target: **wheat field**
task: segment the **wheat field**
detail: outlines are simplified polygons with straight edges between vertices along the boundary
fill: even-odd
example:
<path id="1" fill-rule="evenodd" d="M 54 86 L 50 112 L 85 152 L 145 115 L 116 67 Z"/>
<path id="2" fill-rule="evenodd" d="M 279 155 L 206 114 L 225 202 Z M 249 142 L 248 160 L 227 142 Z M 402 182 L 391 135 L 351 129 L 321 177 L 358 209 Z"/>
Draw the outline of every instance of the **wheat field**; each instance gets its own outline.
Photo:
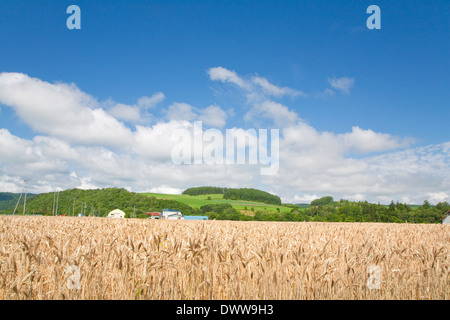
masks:
<path id="1" fill-rule="evenodd" d="M 222 300 L 234 299 L 243 300 L 368 299 L 433 299 L 446 300 L 450 298 L 450 261 L 449 257 L 450 229 L 446 225 L 358 223 L 191 221 L 53 217 L 3 216 L 0 219 L 0 299 L 52 300 L 57 299 L 105 299 Z"/>

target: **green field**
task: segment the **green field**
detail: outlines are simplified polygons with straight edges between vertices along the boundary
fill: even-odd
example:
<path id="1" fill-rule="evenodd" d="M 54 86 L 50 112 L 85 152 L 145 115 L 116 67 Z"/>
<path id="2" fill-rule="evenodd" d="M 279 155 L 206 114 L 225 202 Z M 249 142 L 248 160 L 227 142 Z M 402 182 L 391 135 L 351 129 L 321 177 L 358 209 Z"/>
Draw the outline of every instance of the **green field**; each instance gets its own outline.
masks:
<path id="1" fill-rule="evenodd" d="M 252 211 L 252 207 L 255 212 L 259 210 L 266 211 L 271 211 L 278 212 L 277 208 L 281 212 L 289 212 L 293 209 L 285 206 L 280 206 L 267 204 L 258 202 L 247 201 L 241 200 L 233 200 L 223 199 L 223 194 L 215 194 L 192 196 L 188 195 L 176 194 L 178 195 L 171 194 L 149 193 L 143 193 L 143 195 L 156 197 L 157 198 L 167 200 L 175 200 L 181 202 L 194 208 L 199 208 L 204 205 L 211 204 L 218 204 L 229 203 L 234 208 L 239 211 Z"/>

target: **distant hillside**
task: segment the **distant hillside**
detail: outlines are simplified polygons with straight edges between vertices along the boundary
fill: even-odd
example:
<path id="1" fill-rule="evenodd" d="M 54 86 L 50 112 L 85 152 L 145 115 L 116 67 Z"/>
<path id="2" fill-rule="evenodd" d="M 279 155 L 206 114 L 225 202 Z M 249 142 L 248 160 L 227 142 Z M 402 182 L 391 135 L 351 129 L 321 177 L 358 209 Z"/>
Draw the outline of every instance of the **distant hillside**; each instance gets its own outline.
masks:
<path id="1" fill-rule="evenodd" d="M 193 196 L 202 195 L 219 194 L 223 194 L 226 188 L 205 186 L 207 187 L 197 187 L 189 188 L 183 191 L 182 194 L 185 195 L 189 195 Z"/>
<path id="2" fill-rule="evenodd" d="M 257 211 L 284 212 L 289 212 L 293 209 L 297 209 L 300 207 L 293 205 L 274 205 L 256 201 L 224 199 L 222 194 L 189 195 L 183 194 L 171 194 L 149 193 L 144 193 L 145 195 L 155 197 L 159 199 L 174 200 L 184 203 L 193 208 L 202 210 L 202 207 L 210 205 L 229 204 L 235 209 L 241 212 L 245 212 L 249 215 L 253 215 Z"/>
<path id="3" fill-rule="evenodd" d="M 105 216 L 112 210 L 117 208 L 122 210 L 126 213 L 126 217 L 146 218 L 145 212 L 152 211 L 160 212 L 163 208 L 180 210 L 184 215 L 207 215 L 209 219 L 228 220 L 283 221 L 353 222 L 440 223 L 445 212 L 450 211 L 450 204 L 446 202 L 441 202 L 434 206 L 427 201 L 415 208 L 406 204 L 392 202 L 388 205 L 372 204 L 365 201 L 354 202 L 342 199 L 336 202 L 329 196 L 314 200 L 308 207 L 304 205 L 284 204 L 279 205 L 239 199 L 239 196 L 251 196 L 255 198 L 260 195 L 268 196 L 264 192 L 254 189 L 228 189 L 222 194 L 199 195 L 195 196 L 185 195 L 143 194 L 130 192 L 124 189 L 109 188 L 100 190 L 85 190 L 73 189 L 60 192 L 56 199 L 54 192 L 27 197 L 26 214 L 36 214 L 51 215 L 55 211 L 59 215 L 77 215 L 81 213 L 91 216 Z M 4 204 L 9 201 L 12 207 L 0 213 L 11 214 L 20 195 L 2 194 Z M 237 200 L 225 199 L 224 195 L 228 190 L 237 191 L 230 196 L 236 195 Z M 17 214 L 23 214 L 23 200 L 17 208 Z"/>
<path id="4" fill-rule="evenodd" d="M 1 192 L 0 193 L 0 211 L 3 210 L 14 210 L 15 207 L 20 196 L 21 195 L 17 193 Z M 36 195 L 34 194 L 27 194 L 27 201 L 31 199 Z M 21 201 L 23 204 L 24 195 L 22 195 Z"/>
<path id="5" fill-rule="evenodd" d="M 301 208 L 304 208 L 305 209 L 310 207 L 310 204 L 300 203 L 299 204 L 295 204 L 293 205 L 297 206 Z"/>
<path id="6" fill-rule="evenodd" d="M 252 201 L 269 204 L 276 205 L 281 205 L 281 199 L 277 196 L 271 194 L 267 192 L 256 189 L 250 188 L 230 188 L 212 187 L 208 186 L 206 187 L 196 187 L 187 189 L 181 194 L 185 195 L 189 195 L 193 196 L 213 194 L 223 194 L 223 199 L 236 200 Z"/>
<path id="7" fill-rule="evenodd" d="M 271 194 L 260 190 L 250 188 L 230 189 L 225 189 L 224 195 L 224 199 L 239 200 L 257 201 L 259 202 L 276 205 L 281 205 L 281 199 L 277 196 Z"/>
<path id="8" fill-rule="evenodd" d="M 110 211 L 118 208 L 122 210 L 129 216 L 136 215 L 145 215 L 145 212 L 152 211 L 160 211 L 165 208 L 179 210 L 186 214 L 191 214 L 195 211 L 191 207 L 180 202 L 172 200 L 164 200 L 146 196 L 142 194 L 130 192 L 124 189 L 114 188 L 106 189 L 88 190 L 72 189 L 60 192 L 58 198 L 54 192 L 36 195 L 29 200 L 27 199 L 26 214 L 36 213 L 34 214 L 52 215 L 54 211 L 59 215 L 77 215 L 81 213 L 94 216 L 106 216 Z M 23 209 L 22 200 L 16 212 L 22 213 Z"/>

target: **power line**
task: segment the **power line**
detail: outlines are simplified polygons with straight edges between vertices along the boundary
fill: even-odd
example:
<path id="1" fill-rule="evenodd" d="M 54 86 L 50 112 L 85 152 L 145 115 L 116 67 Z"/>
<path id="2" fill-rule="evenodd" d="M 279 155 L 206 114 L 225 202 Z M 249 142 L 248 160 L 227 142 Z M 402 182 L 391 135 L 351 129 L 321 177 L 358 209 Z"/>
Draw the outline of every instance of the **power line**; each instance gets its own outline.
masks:
<path id="1" fill-rule="evenodd" d="M 30 179 L 25 179 L 25 195 L 24 202 L 23 215 L 25 215 L 26 211 L 26 201 L 27 193 L 28 183 Z"/>
<path id="2" fill-rule="evenodd" d="M 23 188 L 18 200 L 13 213 L 14 216 L 17 209 L 21 199 L 23 193 L 25 192 L 24 202 L 23 215 L 25 215 L 26 209 L 26 200 L 28 184 L 29 180 L 32 180 L 27 178 L 27 179 L 24 180 L 25 184 L 25 186 Z"/>

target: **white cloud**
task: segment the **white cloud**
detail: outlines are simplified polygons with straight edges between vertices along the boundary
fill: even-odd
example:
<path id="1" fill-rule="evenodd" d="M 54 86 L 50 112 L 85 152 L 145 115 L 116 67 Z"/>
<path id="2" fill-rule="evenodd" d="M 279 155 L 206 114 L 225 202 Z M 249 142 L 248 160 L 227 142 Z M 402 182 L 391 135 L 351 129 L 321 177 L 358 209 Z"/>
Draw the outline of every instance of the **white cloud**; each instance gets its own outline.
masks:
<path id="1" fill-rule="evenodd" d="M 296 96 L 307 96 L 303 92 L 286 87 L 279 87 L 275 85 L 270 83 L 266 78 L 260 77 L 253 77 L 252 79 L 253 83 L 254 83 L 260 86 L 266 94 L 276 96 L 276 97 L 291 96 L 295 97 Z"/>
<path id="2" fill-rule="evenodd" d="M 131 146 L 133 154 L 140 157 L 145 161 L 167 162 L 171 161 L 171 151 L 175 144 L 171 137 L 173 132 L 180 129 L 191 130 L 192 125 L 189 121 L 173 120 L 168 122 L 161 122 L 151 126 L 136 126 L 136 130 L 134 136 L 134 140 Z"/>
<path id="3" fill-rule="evenodd" d="M 327 99 L 335 96 L 335 92 L 332 90 L 328 88 L 326 88 L 326 89 L 316 94 L 316 97 L 323 99 Z"/>
<path id="4" fill-rule="evenodd" d="M 168 121 L 179 120 L 192 121 L 196 119 L 197 117 L 196 113 L 194 112 L 194 108 L 190 105 L 186 103 L 175 103 L 171 105 L 170 105 L 167 111 L 166 110 Z"/>
<path id="5" fill-rule="evenodd" d="M 117 103 L 117 104 L 109 100 L 105 105 L 107 106 L 107 112 L 112 116 L 118 120 L 121 120 L 132 123 L 144 123 L 150 121 L 151 116 L 146 110 L 154 108 L 157 104 L 161 102 L 165 99 L 165 95 L 159 91 L 150 97 L 145 96 L 138 99 L 136 104 L 132 105 Z"/>
<path id="6" fill-rule="evenodd" d="M 0 102 L 13 108 L 19 117 L 35 131 L 64 139 L 64 140 L 91 145 L 98 144 L 119 147 L 126 145 L 132 137 L 131 131 L 122 123 L 106 113 L 103 109 L 97 108 L 98 103 L 94 98 L 81 91 L 73 84 L 69 85 L 61 83 L 52 84 L 18 73 L 0 73 Z"/>
<path id="7" fill-rule="evenodd" d="M 308 96 L 301 91 L 286 87 L 280 87 L 269 82 L 266 78 L 259 76 L 253 76 L 249 78 L 241 77 L 235 72 L 222 67 L 215 67 L 207 70 L 211 80 L 216 81 L 220 81 L 224 83 L 232 83 L 245 90 L 248 92 L 247 96 L 249 101 L 254 100 L 260 100 L 262 96 L 274 96 L 280 98 L 286 96 L 296 97 L 297 96 Z"/>
<path id="8" fill-rule="evenodd" d="M 224 127 L 226 123 L 226 119 L 228 118 L 227 113 L 222 109 L 218 106 L 212 105 L 204 109 L 200 110 L 200 113 L 199 118 L 205 125 L 216 128 L 222 128 Z"/>
<path id="9" fill-rule="evenodd" d="M 236 85 L 241 88 L 245 89 L 250 90 L 251 86 L 249 83 L 237 75 L 236 72 L 228 70 L 228 69 L 221 67 L 216 67 L 206 70 L 209 75 L 211 80 L 216 81 L 227 82 L 232 83 Z"/>
<path id="10" fill-rule="evenodd" d="M 183 190 L 178 188 L 174 188 L 169 186 L 164 185 L 162 186 L 157 187 L 153 187 L 147 192 L 152 193 L 171 194 L 181 194 Z"/>
<path id="11" fill-rule="evenodd" d="M 289 199 L 286 199 L 282 198 L 283 203 L 300 204 L 308 204 L 312 201 L 316 199 L 317 199 L 321 198 L 315 195 L 305 194 L 301 196 L 297 195 Z"/>
<path id="12" fill-rule="evenodd" d="M 437 192 L 433 193 L 429 193 L 428 195 L 428 198 L 430 203 L 435 205 L 440 202 L 449 201 L 450 197 L 450 196 L 448 193 L 444 192 Z"/>
<path id="13" fill-rule="evenodd" d="M 141 115 L 140 110 L 139 108 L 135 106 L 131 106 L 123 104 L 117 104 L 108 111 L 110 115 L 117 119 L 126 121 L 131 122 L 139 122 L 141 119 Z"/>
<path id="14" fill-rule="evenodd" d="M 422 203 L 424 199 L 433 198 L 435 202 L 449 199 L 446 192 L 450 187 L 450 155 L 444 151 L 448 143 L 440 145 L 425 147 L 409 148 L 402 150 L 387 151 L 380 155 L 354 158 L 346 156 L 346 147 L 336 143 L 341 139 L 336 135 L 316 132 L 313 128 L 303 128 L 292 127 L 290 132 L 283 131 L 284 138 L 280 150 L 280 164 L 279 175 L 272 177 L 264 177 L 264 183 L 269 185 L 288 186 L 294 191 L 285 193 L 286 197 L 293 196 L 300 191 L 307 194 L 331 195 L 338 199 L 347 197 L 353 200 L 359 200 L 363 198 L 373 202 L 388 203 L 392 200 L 408 200 L 414 203 Z M 292 140 L 294 132 L 306 134 L 298 136 L 298 143 Z"/>
<path id="15" fill-rule="evenodd" d="M 334 77 L 332 78 L 328 78 L 328 81 L 331 86 L 335 89 L 347 94 L 349 93 L 354 84 L 354 79 L 345 77 L 339 78 Z"/>
<path id="16" fill-rule="evenodd" d="M 212 104 L 202 110 L 185 103 L 172 103 L 166 111 L 166 121 L 159 121 L 151 125 L 137 124 L 133 132 L 117 118 L 137 119 L 137 110 L 123 108 L 124 113 L 113 116 L 102 109 L 94 98 L 78 89 L 75 85 L 49 83 L 20 74 L 0 73 L 0 102 L 13 108 L 22 121 L 39 133 L 30 140 L 17 136 L 6 129 L 0 130 L 0 190 L 21 192 L 24 178 L 31 178 L 30 192 L 50 192 L 56 189 L 106 187 L 113 186 L 130 188 L 134 191 L 178 192 L 189 186 L 210 185 L 237 187 L 257 187 L 266 185 L 286 201 L 297 202 L 308 202 L 320 196 L 331 195 L 336 199 L 347 197 L 351 199 L 387 202 L 398 200 L 419 203 L 428 198 L 431 202 L 449 201 L 450 179 L 450 142 L 424 147 L 411 147 L 412 140 L 355 126 L 343 133 L 319 131 L 305 122 L 293 111 L 286 106 L 267 98 L 268 92 L 259 91 L 259 85 L 223 68 L 210 71 L 214 79 L 247 87 L 258 96 L 249 101 L 250 107 L 247 113 L 250 119 L 271 119 L 280 129 L 280 167 L 277 175 L 261 177 L 259 166 L 243 165 L 174 165 L 171 160 L 171 152 L 176 141 L 171 140 L 171 133 L 180 128 L 192 132 L 192 121 L 202 120 L 206 126 L 221 128 L 225 126 L 229 111 Z M 142 100 L 135 105 L 142 115 L 144 108 L 150 108 L 163 97 L 156 93 L 152 98 Z M 256 137 L 248 141 L 251 146 L 258 142 Z M 233 128 L 238 134 L 246 131 L 242 128 Z M 277 89 L 267 86 L 275 93 Z"/>
<path id="17" fill-rule="evenodd" d="M 285 96 L 289 96 L 293 97 L 300 96 L 307 96 L 303 92 L 286 87 L 280 87 L 271 83 L 265 78 L 258 76 L 254 76 L 248 79 L 240 76 L 235 72 L 222 67 L 218 67 L 207 70 L 211 80 L 225 82 L 230 82 L 235 84 L 246 91 L 246 95 L 247 103 L 250 107 L 244 116 L 244 120 L 257 123 L 261 120 L 272 120 L 275 125 L 279 127 L 287 126 L 295 122 L 299 118 L 294 111 L 290 111 L 288 107 L 272 100 L 268 97 L 274 97 L 281 98 Z"/>
<path id="18" fill-rule="evenodd" d="M 410 138 L 399 139 L 388 134 L 381 133 L 377 133 L 369 129 L 365 130 L 362 129 L 357 126 L 353 126 L 351 132 L 341 135 L 343 141 L 343 145 L 348 149 L 358 153 L 366 153 L 384 151 L 393 150 L 408 146 L 414 141 Z"/>
<path id="19" fill-rule="evenodd" d="M 165 95 L 161 92 L 157 92 L 150 97 L 145 96 L 138 99 L 138 101 L 137 106 L 140 108 L 146 108 L 146 109 L 150 108 L 154 108 L 154 107 L 165 99 Z"/>
<path id="20" fill-rule="evenodd" d="M 256 104 L 245 114 L 244 119 L 247 121 L 251 121 L 258 118 L 264 118 L 272 120 L 275 125 L 280 128 L 289 126 L 295 123 L 299 119 L 296 113 L 290 110 L 285 106 L 279 103 L 267 100 L 259 104 Z"/>
<path id="21" fill-rule="evenodd" d="M 178 121 L 202 121 L 205 125 L 217 128 L 221 128 L 225 126 L 227 117 L 228 117 L 226 112 L 218 106 L 212 105 L 202 109 L 195 108 L 188 104 L 184 103 L 173 103 L 166 111 L 167 118 L 171 121 L 177 120 Z"/>

